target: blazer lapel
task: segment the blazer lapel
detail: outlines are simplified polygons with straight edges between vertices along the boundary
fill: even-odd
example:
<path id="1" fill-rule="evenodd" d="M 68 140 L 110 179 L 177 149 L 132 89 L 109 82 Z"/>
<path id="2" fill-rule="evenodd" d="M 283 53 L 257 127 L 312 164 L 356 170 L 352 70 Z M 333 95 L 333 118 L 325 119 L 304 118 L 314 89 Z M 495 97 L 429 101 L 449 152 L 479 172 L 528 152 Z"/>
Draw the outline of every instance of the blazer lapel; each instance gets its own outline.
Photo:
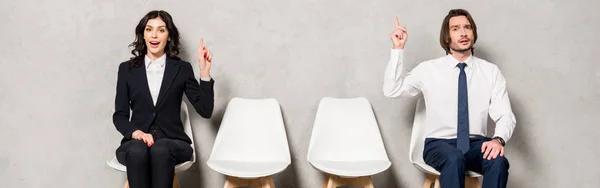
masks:
<path id="1" fill-rule="evenodd" d="M 180 69 L 179 64 L 176 63 L 171 59 L 167 57 L 165 66 L 165 70 L 158 98 L 156 107 L 158 107 L 164 99 L 166 96 L 167 92 L 170 88 L 174 80 Z"/>
<path id="2" fill-rule="evenodd" d="M 150 106 L 154 106 L 151 95 L 149 87 L 148 82 L 145 65 L 143 64 L 133 69 L 133 74 L 134 74 L 133 78 L 140 78 L 138 79 L 139 85 L 140 85 L 142 90 L 141 92 L 145 100 L 146 101 L 147 101 Z"/>

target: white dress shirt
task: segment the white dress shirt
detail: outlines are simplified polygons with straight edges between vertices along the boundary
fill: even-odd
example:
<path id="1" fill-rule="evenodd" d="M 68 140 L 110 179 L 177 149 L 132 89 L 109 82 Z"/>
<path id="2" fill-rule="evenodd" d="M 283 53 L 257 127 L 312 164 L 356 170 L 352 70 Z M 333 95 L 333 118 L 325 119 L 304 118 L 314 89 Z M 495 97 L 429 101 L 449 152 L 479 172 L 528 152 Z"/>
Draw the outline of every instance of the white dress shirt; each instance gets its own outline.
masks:
<path id="1" fill-rule="evenodd" d="M 157 59 L 153 61 L 147 56 L 145 56 L 145 60 L 146 74 L 149 88 L 153 102 L 154 105 L 156 105 L 164 75 L 165 70 L 166 58 L 166 54 L 162 54 L 164 55 L 162 56 Z M 212 79 L 209 77 L 207 78 L 201 78 L 202 81 L 209 81 Z"/>
<path id="2" fill-rule="evenodd" d="M 460 62 L 450 55 L 427 61 L 421 63 L 408 73 L 404 73 L 403 61 L 404 51 L 392 49 L 389 61 L 385 71 L 383 89 L 384 95 L 391 98 L 396 97 L 410 97 L 415 96 L 422 92 L 425 100 L 426 108 L 426 125 L 424 129 L 426 137 L 448 139 L 457 137 L 458 95 L 458 78 L 460 70 L 456 65 Z M 470 136 L 486 136 L 488 115 L 496 122 L 495 134 L 508 142 L 516 124 L 516 120 L 512 111 L 506 87 L 506 81 L 497 66 L 477 57 L 471 56 L 464 61 L 467 65 L 465 69 L 467 80 Z"/>

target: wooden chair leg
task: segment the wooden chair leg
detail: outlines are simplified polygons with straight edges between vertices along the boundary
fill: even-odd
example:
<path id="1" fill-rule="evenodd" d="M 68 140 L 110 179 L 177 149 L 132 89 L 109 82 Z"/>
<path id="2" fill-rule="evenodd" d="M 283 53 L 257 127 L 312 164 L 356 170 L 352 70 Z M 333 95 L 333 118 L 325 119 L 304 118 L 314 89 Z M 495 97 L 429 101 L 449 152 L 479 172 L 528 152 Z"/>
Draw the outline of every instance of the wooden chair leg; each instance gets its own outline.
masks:
<path id="1" fill-rule="evenodd" d="M 429 173 L 426 177 L 423 187 L 426 188 L 440 188 L 441 186 L 439 182 L 439 176 L 435 175 L 430 175 Z M 465 187 L 468 188 L 481 188 L 481 184 L 480 183 L 476 177 L 466 177 L 465 180 Z"/>
<path id="2" fill-rule="evenodd" d="M 431 188 L 436 185 L 437 176 L 433 175 L 427 174 L 424 182 L 423 188 Z"/>
<path id="3" fill-rule="evenodd" d="M 237 188 L 245 186 L 250 186 L 254 188 L 275 188 L 274 181 L 273 181 L 271 176 L 264 177 L 253 179 L 243 179 L 235 177 L 227 176 L 225 181 L 224 188 Z"/>
<path id="4" fill-rule="evenodd" d="M 173 188 L 180 188 L 180 184 L 178 179 L 176 175 L 174 175 L 173 184 Z M 127 178 L 124 186 L 124 188 L 130 188 Z"/>
<path id="5" fill-rule="evenodd" d="M 441 188 L 441 185 L 439 180 L 439 176 L 437 176 L 435 181 L 434 188 Z"/>
<path id="6" fill-rule="evenodd" d="M 248 184 L 247 180 L 245 183 L 242 179 L 235 177 L 227 176 L 226 179 L 225 183 L 224 188 L 235 188 L 243 186 Z"/>
<path id="7" fill-rule="evenodd" d="M 271 176 L 269 179 L 269 184 L 273 187 L 271 188 L 276 188 L 276 186 L 273 179 L 272 178 Z"/>
<path id="8" fill-rule="evenodd" d="M 260 178 L 260 180 L 261 188 L 276 188 L 273 180 L 271 176 L 267 176 L 267 177 Z"/>
<path id="9" fill-rule="evenodd" d="M 441 186 L 439 180 L 439 176 L 435 175 L 427 174 L 424 183 L 423 187 L 426 188 L 440 188 Z"/>
<path id="10" fill-rule="evenodd" d="M 340 178 L 336 176 L 331 175 L 330 178 L 329 185 L 328 183 L 328 188 L 337 188 L 344 185 L 343 179 Z"/>
<path id="11" fill-rule="evenodd" d="M 479 181 L 477 177 L 466 177 L 465 180 L 465 187 L 468 188 L 481 188 L 482 186 Z"/>
<path id="12" fill-rule="evenodd" d="M 323 186 L 321 187 L 326 188 L 336 188 L 343 185 L 340 178 L 336 176 L 328 174 L 326 174 L 325 180 Z"/>
<path id="13" fill-rule="evenodd" d="M 225 182 L 224 188 L 235 188 L 240 186 L 242 186 L 238 184 L 240 183 L 237 179 L 237 178 L 227 176 Z"/>
<path id="14" fill-rule="evenodd" d="M 327 188 L 328 186 L 329 180 L 329 176 L 330 175 L 326 174 L 324 180 L 323 185 L 322 183 L 322 188 Z"/>
<path id="15" fill-rule="evenodd" d="M 374 188 L 374 186 L 372 180 L 370 176 L 365 176 L 361 177 L 355 178 L 351 180 L 351 185 L 360 186 L 358 187 L 367 188 Z"/>
<path id="16" fill-rule="evenodd" d="M 347 185 L 358 186 L 362 188 L 374 188 L 374 186 L 372 180 L 370 176 L 366 176 L 353 178 L 343 178 L 339 176 L 328 174 L 327 174 L 325 178 L 325 180 L 322 187 L 325 188 L 337 188 L 341 186 Z"/>
<path id="17" fill-rule="evenodd" d="M 248 186 L 254 188 L 263 188 L 263 181 L 260 180 L 263 178 L 256 178 L 258 179 L 253 179 L 247 180 L 248 184 L 243 186 Z"/>
<path id="18" fill-rule="evenodd" d="M 329 186 L 332 182 L 331 178 L 329 174 L 325 174 L 324 182 L 322 188 L 328 188 L 331 186 Z"/>
<path id="19" fill-rule="evenodd" d="M 367 188 L 374 188 L 374 184 L 371 177 L 370 176 L 367 178 L 367 182 L 365 182 L 364 187 Z"/>
<path id="20" fill-rule="evenodd" d="M 180 188 L 180 184 L 178 179 L 176 175 L 174 175 L 173 182 L 173 188 Z"/>

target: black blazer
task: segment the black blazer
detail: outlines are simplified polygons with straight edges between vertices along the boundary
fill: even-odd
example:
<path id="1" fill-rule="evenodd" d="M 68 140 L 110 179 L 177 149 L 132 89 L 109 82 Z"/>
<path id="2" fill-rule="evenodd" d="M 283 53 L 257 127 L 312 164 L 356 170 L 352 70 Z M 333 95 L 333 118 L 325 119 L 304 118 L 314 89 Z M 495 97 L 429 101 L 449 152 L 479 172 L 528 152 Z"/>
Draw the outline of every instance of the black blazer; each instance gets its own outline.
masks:
<path id="1" fill-rule="evenodd" d="M 115 101 L 115 111 L 113 115 L 113 122 L 116 128 L 123 136 L 122 143 L 131 139 L 131 135 L 136 129 L 148 133 L 151 125 L 156 122 L 164 132 L 168 138 L 179 139 L 191 143 L 191 139 L 185 134 L 181 120 L 180 111 L 184 92 L 195 109 L 203 118 L 210 118 L 212 114 L 214 106 L 214 80 L 198 82 L 194 76 L 193 69 L 190 63 L 184 61 L 172 59 L 167 57 L 166 59 L 165 70 L 156 106 L 154 106 L 149 89 L 144 63 L 137 67 L 133 67 L 129 65 L 129 61 L 121 63 L 118 70 L 118 76 Z M 132 112 L 131 121 L 130 118 L 130 108 Z"/>

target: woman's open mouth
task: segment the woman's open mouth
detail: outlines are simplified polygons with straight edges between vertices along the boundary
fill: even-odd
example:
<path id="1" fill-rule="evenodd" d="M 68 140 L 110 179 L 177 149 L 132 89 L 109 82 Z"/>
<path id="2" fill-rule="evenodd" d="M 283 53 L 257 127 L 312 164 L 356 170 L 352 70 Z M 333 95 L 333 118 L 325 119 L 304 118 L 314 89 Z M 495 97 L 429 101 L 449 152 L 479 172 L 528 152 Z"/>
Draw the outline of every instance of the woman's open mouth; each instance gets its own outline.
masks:
<path id="1" fill-rule="evenodd" d="M 158 48 L 158 47 L 160 43 L 159 41 L 150 41 L 149 44 L 150 42 L 150 47 L 153 48 Z"/>

